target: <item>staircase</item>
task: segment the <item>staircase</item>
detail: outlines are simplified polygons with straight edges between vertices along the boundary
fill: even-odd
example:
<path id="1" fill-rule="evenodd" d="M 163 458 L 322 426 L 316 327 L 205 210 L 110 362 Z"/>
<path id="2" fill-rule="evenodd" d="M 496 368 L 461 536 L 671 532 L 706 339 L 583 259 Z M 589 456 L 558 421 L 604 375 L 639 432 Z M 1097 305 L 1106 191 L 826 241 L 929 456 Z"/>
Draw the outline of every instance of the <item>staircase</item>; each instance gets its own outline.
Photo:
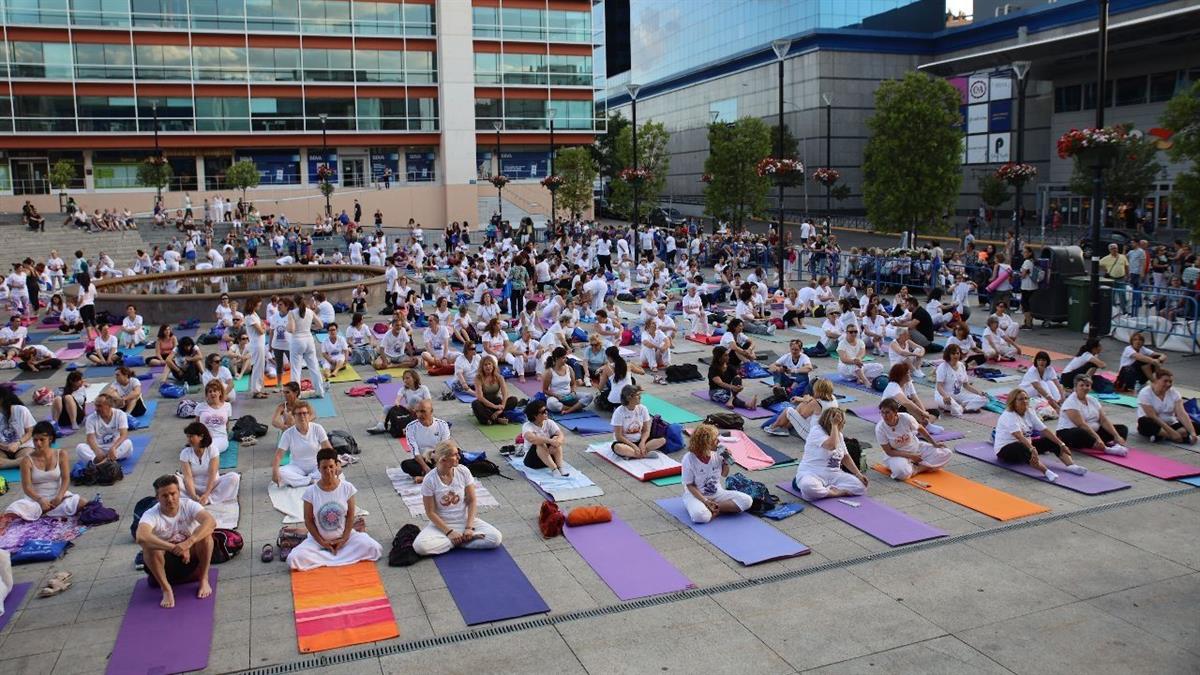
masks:
<path id="1" fill-rule="evenodd" d="M 503 199 L 503 218 L 515 226 L 523 218 L 527 216 L 533 217 L 535 221 L 544 219 L 544 216 L 532 214 L 511 201 Z M 486 224 L 497 210 L 498 201 L 495 196 L 481 196 L 478 200 L 479 222 Z"/>
<path id="2" fill-rule="evenodd" d="M 37 262 L 45 262 L 51 250 L 57 250 L 60 256 L 70 265 L 74 259 L 74 251 L 81 250 L 90 261 L 95 261 L 101 251 L 105 252 L 122 268 L 130 266 L 135 259 L 137 249 L 148 250 L 146 243 L 137 231 L 87 233 L 74 227 L 65 227 L 61 224 L 64 217 L 59 214 L 48 214 L 45 232 L 32 232 L 20 223 L 20 214 L 0 214 L 0 237 L 4 242 L 0 263 L 7 269 L 10 263 L 30 258 Z"/>

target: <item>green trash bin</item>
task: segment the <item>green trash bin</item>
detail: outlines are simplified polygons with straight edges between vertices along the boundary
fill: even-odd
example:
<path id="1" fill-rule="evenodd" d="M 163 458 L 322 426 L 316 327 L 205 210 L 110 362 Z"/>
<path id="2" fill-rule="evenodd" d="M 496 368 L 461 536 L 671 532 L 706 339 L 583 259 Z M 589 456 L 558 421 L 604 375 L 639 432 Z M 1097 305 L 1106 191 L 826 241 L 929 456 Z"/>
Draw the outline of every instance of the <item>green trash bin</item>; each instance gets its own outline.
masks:
<path id="1" fill-rule="evenodd" d="M 1066 280 L 1068 296 L 1068 311 L 1067 324 L 1069 331 L 1082 332 L 1087 325 L 1092 321 L 1090 301 L 1090 276 L 1073 276 Z M 1112 312 L 1112 294 L 1113 290 L 1111 280 L 1100 278 L 1100 303 L 1097 317 L 1094 317 L 1099 334 L 1103 335 L 1108 333 L 1111 328 Z"/>

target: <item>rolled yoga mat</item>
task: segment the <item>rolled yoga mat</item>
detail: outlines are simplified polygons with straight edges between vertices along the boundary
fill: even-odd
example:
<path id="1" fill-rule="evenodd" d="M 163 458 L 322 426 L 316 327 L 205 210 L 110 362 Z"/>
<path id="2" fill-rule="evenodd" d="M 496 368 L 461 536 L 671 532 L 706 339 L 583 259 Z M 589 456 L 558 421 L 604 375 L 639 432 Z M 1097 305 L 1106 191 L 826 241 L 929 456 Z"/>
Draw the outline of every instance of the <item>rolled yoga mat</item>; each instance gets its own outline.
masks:
<path id="1" fill-rule="evenodd" d="M 588 436 L 593 435 L 612 434 L 613 430 L 610 420 L 593 414 L 585 416 L 578 416 L 572 415 L 562 418 L 556 418 L 556 422 L 561 426 L 581 435 Z"/>
<path id="2" fill-rule="evenodd" d="M 563 528 L 563 534 L 584 560 L 622 601 L 683 590 L 695 586 L 683 573 L 661 555 L 634 530 L 614 513 L 610 522 Z"/>
<path id="3" fill-rule="evenodd" d="M 736 407 L 731 409 L 722 404 L 716 403 L 711 400 L 709 391 L 706 389 L 699 391 L 692 391 L 691 395 L 711 403 L 718 406 L 725 411 L 732 412 L 747 419 L 760 419 L 773 416 L 775 413 L 761 406 L 754 409 L 749 409 L 740 407 Z"/>
<path id="4" fill-rule="evenodd" d="M 433 559 L 466 624 L 472 625 L 549 612 L 549 607 L 504 547 L 491 549 L 474 549 L 456 548 Z"/>
<path id="5" fill-rule="evenodd" d="M 1094 471 L 1090 471 L 1082 476 L 1067 472 L 1062 462 L 1052 454 L 1041 454 L 1041 461 L 1059 476 L 1053 484 L 1078 492 L 1091 495 L 1101 494 L 1131 487 L 1130 485 Z M 1040 480 L 1045 481 L 1044 475 L 1027 464 L 1011 464 L 1002 462 L 996 457 L 992 443 L 963 443 L 955 445 L 956 452 L 1005 469 Z"/>
<path id="6" fill-rule="evenodd" d="M 112 652 L 106 668 L 107 675 L 178 673 L 203 670 L 207 667 L 213 639 L 218 573 L 216 567 L 209 570 L 209 581 L 213 594 L 201 600 L 197 596 L 198 582 L 172 586 L 176 605 L 171 610 L 160 607 L 161 590 L 150 586 L 148 576 L 136 582 Z"/>
<path id="7" fill-rule="evenodd" d="M 746 513 L 732 514 L 722 514 L 713 518 L 710 522 L 702 524 L 692 522 L 681 497 L 655 500 L 660 507 L 730 557 L 747 566 L 768 561 L 804 555 L 812 552 L 809 548 L 756 517 Z"/>
<path id="8" fill-rule="evenodd" d="M 945 469 L 920 473 L 905 481 L 906 483 L 983 514 L 1001 521 L 1006 521 L 1051 511 L 1048 508 L 962 477 Z M 872 467 L 877 471 L 890 477 L 890 473 L 883 464 Z"/>
<path id="9" fill-rule="evenodd" d="M 893 547 L 948 536 L 948 532 L 932 526 L 876 501 L 865 495 L 848 497 L 819 499 L 814 501 L 804 500 L 813 506 Z M 790 481 L 777 483 L 778 488 L 803 500 L 799 492 Z"/>

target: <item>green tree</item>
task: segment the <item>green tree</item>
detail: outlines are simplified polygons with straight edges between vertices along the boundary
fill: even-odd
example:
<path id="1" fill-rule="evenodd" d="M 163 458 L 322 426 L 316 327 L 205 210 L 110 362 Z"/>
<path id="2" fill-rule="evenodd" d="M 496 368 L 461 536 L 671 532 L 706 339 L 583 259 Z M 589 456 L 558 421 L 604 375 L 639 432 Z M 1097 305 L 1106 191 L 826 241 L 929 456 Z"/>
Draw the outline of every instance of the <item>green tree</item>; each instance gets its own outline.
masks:
<path id="1" fill-rule="evenodd" d="M 851 190 L 849 186 L 843 183 L 840 183 L 831 188 L 831 197 L 835 200 L 840 202 L 843 201 L 851 196 Z"/>
<path id="2" fill-rule="evenodd" d="M 1103 172 L 1105 195 L 1109 202 L 1140 202 L 1152 189 L 1157 177 L 1164 168 L 1157 158 L 1158 151 L 1154 140 L 1127 137 L 1126 141 L 1122 143 L 1112 162 Z M 1069 184 L 1071 191 L 1087 197 L 1093 194 L 1094 168 L 1084 164 L 1082 159 L 1076 157 L 1073 162 L 1073 170 Z"/>
<path id="3" fill-rule="evenodd" d="M 227 187 L 242 191 L 242 200 L 247 201 L 246 194 L 247 190 L 258 186 L 260 181 L 260 174 L 252 160 L 241 160 L 231 165 L 225 172 L 225 180 Z"/>
<path id="4" fill-rule="evenodd" d="M 1176 175 L 1171 198 L 1173 208 L 1191 228 L 1196 237 L 1200 237 L 1200 172 L 1197 167 L 1200 162 L 1200 82 L 1195 82 L 1188 91 L 1179 93 L 1169 101 L 1160 120 L 1162 126 L 1173 131 L 1172 146 L 1167 153 L 1173 161 L 1191 164 L 1184 171 Z"/>
<path id="5" fill-rule="evenodd" d="M 74 179 L 76 175 L 76 166 L 72 161 L 65 159 L 60 159 L 51 166 L 49 174 L 49 180 L 53 186 L 57 186 L 61 194 L 65 195 L 71 183 Z"/>
<path id="6" fill-rule="evenodd" d="M 617 175 L 624 166 L 620 165 L 617 156 L 617 139 L 623 131 L 629 128 L 631 122 L 618 112 L 612 112 L 609 116 L 605 133 L 598 136 L 595 143 L 588 148 L 601 176 L 609 180 L 615 180 Z"/>
<path id="7" fill-rule="evenodd" d="M 138 166 L 137 179 L 142 186 L 153 187 L 160 191 L 168 186 L 173 173 L 171 165 L 162 157 L 148 157 Z"/>
<path id="8" fill-rule="evenodd" d="M 585 147 L 574 147 L 557 150 L 554 162 L 556 173 L 564 180 L 554 196 L 558 206 L 572 214 L 583 213 L 593 203 L 593 185 L 598 173 L 598 166 L 590 149 Z"/>
<path id="9" fill-rule="evenodd" d="M 910 230 L 917 232 L 940 227 L 941 216 L 954 208 L 962 181 L 960 164 L 961 134 L 955 127 L 960 120 L 958 91 L 945 80 L 910 71 L 903 79 L 882 82 L 875 93 L 875 113 L 868 121 L 870 136 L 864 154 L 863 196 L 869 220 L 875 228 L 889 231 Z"/>
<path id="10" fill-rule="evenodd" d="M 988 171 L 979 177 L 978 182 L 978 187 L 980 195 L 980 200 L 987 206 L 992 209 L 996 209 L 1009 200 L 1010 196 L 1007 184 L 992 172 Z"/>
<path id="11" fill-rule="evenodd" d="M 746 117 L 730 124 L 719 122 L 710 124 L 708 134 L 710 151 L 704 165 L 704 172 L 711 175 L 711 181 L 704 189 L 706 214 L 728 220 L 737 231 L 742 227 L 746 219 L 766 210 L 768 192 L 771 186 L 770 178 L 757 176 L 756 166 L 759 161 L 771 154 L 771 129 L 759 118 Z"/>
<path id="12" fill-rule="evenodd" d="M 665 187 L 666 175 L 669 169 L 669 156 L 666 151 L 669 135 L 662 123 L 648 122 L 638 127 L 638 167 L 650 171 L 650 179 L 640 184 L 639 191 L 639 203 L 638 222 L 642 222 L 657 204 L 659 196 Z M 611 203 L 615 211 L 627 214 L 634 214 L 634 189 L 632 184 L 616 178 L 611 184 Z M 621 130 L 616 141 L 616 159 L 622 169 L 632 167 L 632 127 L 628 126 Z"/>

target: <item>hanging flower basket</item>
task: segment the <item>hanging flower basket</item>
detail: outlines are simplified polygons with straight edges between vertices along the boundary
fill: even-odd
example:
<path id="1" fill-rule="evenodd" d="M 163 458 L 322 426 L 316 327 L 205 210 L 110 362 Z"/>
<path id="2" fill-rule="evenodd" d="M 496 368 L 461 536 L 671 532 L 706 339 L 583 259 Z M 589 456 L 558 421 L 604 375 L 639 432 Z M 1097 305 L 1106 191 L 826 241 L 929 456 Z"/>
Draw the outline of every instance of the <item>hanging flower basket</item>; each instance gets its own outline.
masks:
<path id="1" fill-rule="evenodd" d="M 1037 168 L 1029 164 L 1009 162 L 1005 164 L 997 169 L 995 173 L 995 177 L 1011 186 L 1021 186 L 1037 175 Z"/>
<path id="2" fill-rule="evenodd" d="M 548 175 L 541 180 L 541 185 L 552 192 L 554 192 L 562 186 L 564 181 L 561 176 L 555 175 Z"/>
<path id="3" fill-rule="evenodd" d="M 713 177 L 711 173 L 702 173 L 700 180 L 705 183 L 710 183 L 713 181 Z"/>
<path id="4" fill-rule="evenodd" d="M 1095 166 L 1109 163 L 1116 155 L 1120 145 L 1124 143 L 1128 136 L 1129 127 L 1121 125 L 1112 127 L 1079 129 L 1072 129 L 1061 136 L 1057 142 L 1057 151 L 1060 158 L 1065 159 L 1077 157 L 1086 165 Z"/>
<path id="5" fill-rule="evenodd" d="M 505 185 L 510 181 L 507 176 L 501 174 L 493 176 L 488 179 L 491 184 L 495 187 L 499 189 L 503 189 Z"/>
<path id="6" fill-rule="evenodd" d="M 784 178 L 789 177 L 794 174 L 804 174 L 804 165 L 798 160 L 783 158 L 766 157 L 758 162 L 756 169 L 757 174 L 762 177 L 769 177 Z"/>
<path id="7" fill-rule="evenodd" d="M 158 156 L 154 156 L 148 157 L 144 160 L 146 164 L 155 167 L 159 167 L 164 165 L 168 162 L 165 156 L 160 155 Z"/>
<path id="8" fill-rule="evenodd" d="M 831 168 L 822 167 L 815 170 L 812 175 L 813 180 L 818 183 L 827 187 L 834 185 L 840 178 L 840 172 Z"/>
<path id="9" fill-rule="evenodd" d="M 628 183 L 634 183 L 639 184 L 647 182 L 652 178 L 652 174 L 648 169 L 640 168 L 625 168 L 620 171 L 618 175 L 619 179 Z"/>
<path id="10" fill-rule="evenodd" d="M 317 168 L 317 180 L 323 182 L 329 182 L 333 176 L 333 171 L 328 165 L 322 165 Z"/>

